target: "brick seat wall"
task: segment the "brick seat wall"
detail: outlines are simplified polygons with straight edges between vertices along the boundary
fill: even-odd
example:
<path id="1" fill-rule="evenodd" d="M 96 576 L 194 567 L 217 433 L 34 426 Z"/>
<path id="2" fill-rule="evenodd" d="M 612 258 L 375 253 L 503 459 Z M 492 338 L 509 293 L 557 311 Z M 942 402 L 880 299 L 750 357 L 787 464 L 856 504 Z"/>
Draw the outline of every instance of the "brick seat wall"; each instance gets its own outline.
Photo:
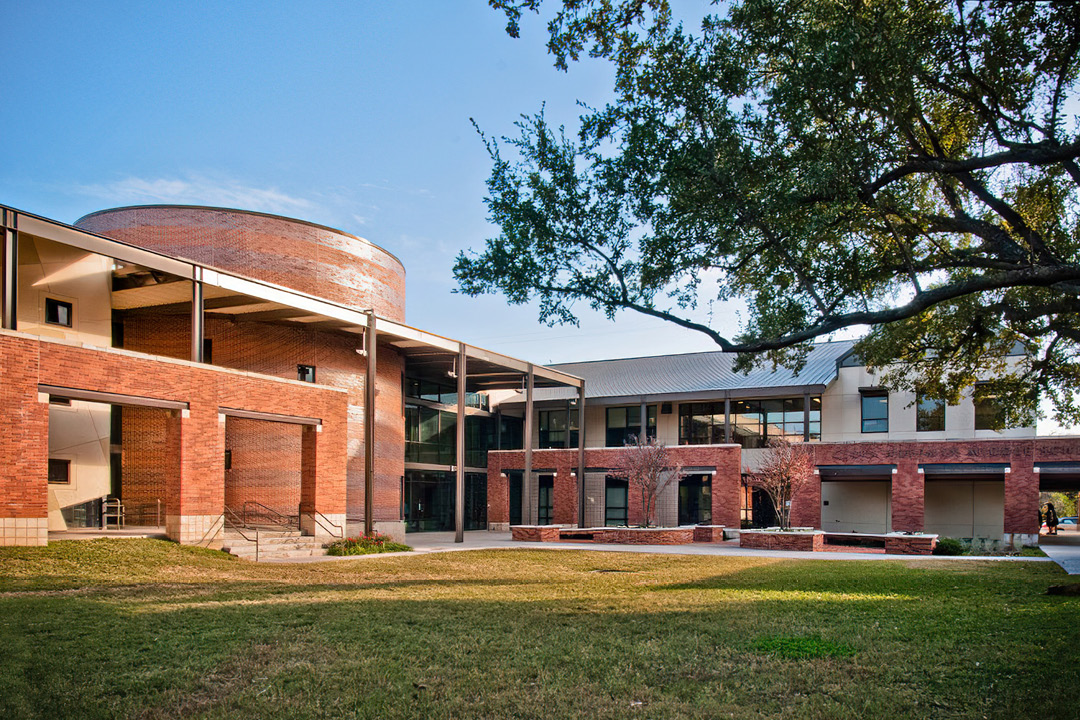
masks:
<path id="1" fill-rule="evenodd" d="M 824 533 L 818 532 L 809 533 L 805 532 L 795 533 L 790 533 L 755 531 L 744 530 L 740 534 L 740 547 L 755 549 L 802 551 L 822 551 L 824 546 Z"/>
<path id="2" fill-rule="evenodd" d="M 928 555 L 932 553 L 937 543 L 937 535 L 903 536 L 888 535 L 885 540 L 885 551 L 889 554 L 922 555 Z"/>
<path id="3" fill-rule="evenodd" d="M 560 539 L 559 526 L 511 526 L 511 536 L 513 541 L 536 542 L 558 542 Z"/>

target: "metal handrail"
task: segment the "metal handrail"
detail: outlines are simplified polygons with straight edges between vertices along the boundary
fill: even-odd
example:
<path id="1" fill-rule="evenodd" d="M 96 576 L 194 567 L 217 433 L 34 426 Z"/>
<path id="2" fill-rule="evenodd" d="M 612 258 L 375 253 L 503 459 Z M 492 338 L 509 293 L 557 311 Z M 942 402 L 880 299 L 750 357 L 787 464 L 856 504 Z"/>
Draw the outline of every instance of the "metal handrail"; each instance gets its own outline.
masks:
<path id="1" fill-rule="evenodd" d="M 299 516 L 294 523 L 291 516 L 286 515 L 257 501 L 252 500 L 248 500 L 243 503 L 242 509 L 243 513 L 243 526 L 248 527 L 248 506 L 255 506 L 267 512 L 259 514 L 268 516 L 269 521 L 273 524 L 289 528 L 300 527 Z"/>
<path id="2" fill-rule="evenodd" d="M 215 520 L 211 526 L 196 545 L 198 546 L 202 546 L 205 544 L 207 548 L 219 531 L 224 531 L 225 521 L 225 514 L 221 513 Z"/>
<path id="3" fill-rule="evenodd" d="M 345 530 L 343 526 L 335 523 L 319 511 L 315 510 L 311 514 L 314 521 L 318 524 L 329 534 L 333 537 L 340 538 L 345 538 Z M 337 530 L 337 534 L 330 529 L 331 527 Z"/>
<path id="4" fill-rule="evenodd" d="M 238 524 L 234 524 L 232 528 L 234 530 L 247 541 L 255 543 L 255 562 L 259 562 L 260 546 L 259 528 L 254 528 L 255 534 L 254 540 L 244 532 L 245 528 Z M 236 513 L 230 507 L 224 506 L 225 511 L 223 517 L 227 514 L 232 517 L 234 523 L 240 520 Z"/>

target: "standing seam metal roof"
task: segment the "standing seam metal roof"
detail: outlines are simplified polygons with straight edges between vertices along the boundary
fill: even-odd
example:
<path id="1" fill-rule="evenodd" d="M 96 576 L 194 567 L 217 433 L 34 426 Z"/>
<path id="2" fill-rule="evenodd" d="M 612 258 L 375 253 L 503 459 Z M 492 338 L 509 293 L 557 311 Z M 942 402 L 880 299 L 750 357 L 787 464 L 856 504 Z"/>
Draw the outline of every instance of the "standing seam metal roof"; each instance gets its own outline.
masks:
<path id="1" fill-rule="evenodd" d="M 718 351 L 559 364 L 548 367 L 585 379 L 586 398 L 594 398 L 718 391 L 765 389 L 790 386 L 824 385 L 834 380 L 838 372 L 837 361 L 852 349 L 855 341 L 836 341 L 815 345 L 808 355 L 804 367 L 797 373 L 782 367 L 773 368 L 768 363 L 745 374 L 732 370 L 737 355 Z M 556 391 L 547 391 L 542 398 L 537 392 L 537 399 L 557 399 L 569 394 Z"/>

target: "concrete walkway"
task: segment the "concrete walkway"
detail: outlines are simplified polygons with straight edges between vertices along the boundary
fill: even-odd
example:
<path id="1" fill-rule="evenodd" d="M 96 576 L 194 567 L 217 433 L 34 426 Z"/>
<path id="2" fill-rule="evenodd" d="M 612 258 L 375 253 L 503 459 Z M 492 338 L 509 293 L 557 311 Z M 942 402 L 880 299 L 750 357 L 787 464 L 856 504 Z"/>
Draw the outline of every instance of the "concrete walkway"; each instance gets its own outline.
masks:
<path id="1" fill-rule="evenodd" d="M 687 545 L 627 545 L 578 542 L 545 543 L 512 541 L 509 532 L 490 532 L 481 530 L 465 532 L 464 543 L 455 543 L 453 532 L 441 532 L 409 534 L 405 540 L 413 549 L 413 553 L 389 553 L 361 556 L 326 556 L 262 561 L 292 563 L 331 562 L 403 555 L 494 549 L 518 549 L 567 550 L 690 555 L 734 556 L 813 560 L 948 560 L 961 561 L 980 560 L 1001 561 L 1054 562 L 1071 575 L 1080 575 L 1080 532 L 1064 532 L 1055 537 L 1042 536 L 1040 545 L 1048 558 L 993 556 L 927 556 L 856 552 L 811 552 L 756 550 L 740 548 L 737 540 L 714 543 L 698 543 Z M 49 533 L 49 541 L 103 538 L 149 538 L 166 539 L 165 528 L 142 527 L 119 530 L 103 530 L 95 528 L 77 529 Z"/>
<path id="2" fill-rule="evenodd" d="M 1080 533 L 1064 531 L 1060 531 L 1057 536 L 1041 536 L 1040 541 L 1040 547 L 1052 561 L 1056 563 L 1071 575 L 1080 575 Z"/>
<path id="3" fill-rule="evenodd" d="M 968 561 L 973 560 L 1050 562 L 1048 558 L 991 556 L 973 557 L 927 556 L 856 552 L 810 552 L 759 550 L 740 548 L 737 540 L 714 543 L 698 543 L 686 545 L 629 545 L 580 542 L 528 542 L 512 541 L 509 533 L 481 531 L 465 532 L 463 543 L 455 543 L 453 532 L 416 533 L 408 535 L 405 542 L 413 548 L 413 553 L 390 553 L 360 556 L 300 558 L 283 562 L 319 562 L 374 558 L 401 555 L 493 549 L 515 549 L 566 550 L 685 555 L 763 557 L 781 559 L 824 560 L 905 560 L 909 561 L 936 560 Z"/>

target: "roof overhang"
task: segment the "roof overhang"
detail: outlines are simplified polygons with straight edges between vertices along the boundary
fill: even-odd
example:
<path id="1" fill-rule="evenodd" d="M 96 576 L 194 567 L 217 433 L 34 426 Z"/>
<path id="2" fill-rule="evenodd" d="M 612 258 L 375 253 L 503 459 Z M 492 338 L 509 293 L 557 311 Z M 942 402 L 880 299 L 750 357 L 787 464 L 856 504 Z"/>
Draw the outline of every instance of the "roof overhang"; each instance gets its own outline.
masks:
<path id="1" fill-rule="evenodd" d="M 117 275 L 126 275 L 133 269 L 154 275 L 153 281 L 145 284 L 129 283 L 113 291 L 114 308 L 133 313 L 184 315 L 191 312 L 191 282 L 203 283 L 205 315 L 303 326 L 357 336 L 358 346 L 370 320 L 368 309 L 354 309 L 287 288 L 141 248 L 42 217 L 5 207 L 16 215 L 18 232 L 114 259 L 119 264 Z M 459 354 L 465 353 L 467 386 L 470 391 L 522 388 L 526 374 L 533 372 L 535 388 L 582 388 L 585 381 L 575 376 L 428 332 L 393 320 L 375 316 L 375 325 L 378 348 L 390 348 L 401 355 L 417 373 L 434 377 L 456 377 Z"/>

